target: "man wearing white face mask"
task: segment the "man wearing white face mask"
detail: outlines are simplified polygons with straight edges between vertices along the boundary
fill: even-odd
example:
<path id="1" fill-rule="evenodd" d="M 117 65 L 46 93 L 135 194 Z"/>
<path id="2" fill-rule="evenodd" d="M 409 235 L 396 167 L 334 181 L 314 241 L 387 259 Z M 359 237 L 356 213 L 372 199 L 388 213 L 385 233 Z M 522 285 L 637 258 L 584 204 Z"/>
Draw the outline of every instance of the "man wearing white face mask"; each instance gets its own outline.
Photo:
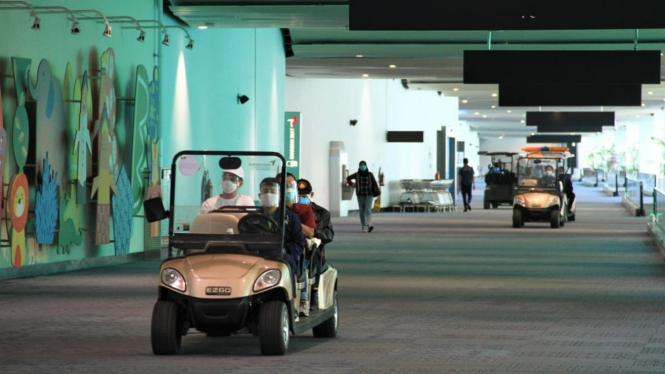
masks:
<path id="1" fill-rule="evenodd" d="M 222 175 L 221 185 L 222 187 L 222 193 L 219 195 L 208 199 L 202 204 L 199 215 L 210 212 L 225 206 L 254 206 L 254 200 L 248 196 L 239 194 L 237 191 L 243 184 L 244 174 L 242 167 L 238 167 L 237 169 L 225 169 Z"/>

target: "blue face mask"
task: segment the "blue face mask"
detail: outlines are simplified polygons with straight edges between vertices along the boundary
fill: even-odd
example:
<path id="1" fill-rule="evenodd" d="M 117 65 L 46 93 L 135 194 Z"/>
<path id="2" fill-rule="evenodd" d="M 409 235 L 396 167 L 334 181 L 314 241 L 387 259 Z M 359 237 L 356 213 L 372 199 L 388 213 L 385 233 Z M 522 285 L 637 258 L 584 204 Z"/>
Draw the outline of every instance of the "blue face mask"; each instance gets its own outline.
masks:
<path id="1" fill-rule="evenodd" d="M 298 203 L 302 204 L 309 205 L 310 203 L 311 202 L 309 197 L 299 197 L 298 199 Z"/>
<path id="2" fill-rule="evenodd" d="M 367 171 L 367 166 L 365 165 L 361 165 L 359 168 L 359 170 L 365 172 L 363 171 Z"/>
<path id="3" fill-rule="evenodd" d="M 285 197 L 286 201 L 290 202 L 296 200 L 297 193 L 296 189 L 286 189 L 285 193 Z"/>

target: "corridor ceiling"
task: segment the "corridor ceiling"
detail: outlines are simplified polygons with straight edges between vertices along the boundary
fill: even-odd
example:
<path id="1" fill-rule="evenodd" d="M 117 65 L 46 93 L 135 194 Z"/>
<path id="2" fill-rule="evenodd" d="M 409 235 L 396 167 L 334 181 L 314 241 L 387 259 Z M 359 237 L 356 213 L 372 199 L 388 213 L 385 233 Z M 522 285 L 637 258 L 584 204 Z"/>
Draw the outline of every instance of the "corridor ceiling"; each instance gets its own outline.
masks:
<path id="1" fill-rule="evenodd" d="M 654 50 L 665 51 L 665 29 L 615 30 L 479 31 L 349 31 L 348 0 L 309 1 L 305 0 L 255 1 L 225 0 L 165 0 L 165 9 L 188 25 L 194 27 L 206 26 L 210 28 L 273 28 L 288 29 L 292 39 L 293 56 L 286 59 L 286 72 L 288 76 L 300 78 L 367 79 L 392 79 L 402 81 L 403 85 L 414 90 L 431 90 L 433 94 L 459 97 L 459 118 L 466 122 L 484 138 L 503 136 L 526 136 L 536 130 L 523 124 L 526 111 L 616 111 L 617 126 L 639 122 L 665 107 L 665 85 L 642 85 L 642 107 L 498 107 L 498 85 L 463 85 L 463 50 L 636 50 Z M 664 71 L 662 58 L 661 63 L 661 78 Z"/>

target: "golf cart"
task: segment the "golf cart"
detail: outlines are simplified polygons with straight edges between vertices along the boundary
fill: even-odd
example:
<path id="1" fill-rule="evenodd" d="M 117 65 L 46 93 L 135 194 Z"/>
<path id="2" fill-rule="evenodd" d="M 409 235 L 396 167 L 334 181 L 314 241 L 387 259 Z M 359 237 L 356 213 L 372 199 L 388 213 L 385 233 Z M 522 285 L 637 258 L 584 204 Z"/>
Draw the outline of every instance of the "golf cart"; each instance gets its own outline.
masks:
<path id="1" fill-rule="evenodd" d="M 566 170 L 566 159 L 572 156 L 565 147 L 526 147 L 522 150 L 528 153 L 520 157 L 517 164 L 518 168 L 517 184 L 513 207 L 513 228 L 521 228 L 525 222 L 549 222 L 552 228 L 558 228 L 564 225 L 567 220 L 574 220 L 575 209 L 573 205 L 569 211 L 567 194 L 564 186 L 567 185 L 566 178 L 570 179 L 570 169 Z"/>
<path id="2" fill-rule="evenodd" d="M 514 158 L 520 154 L 513 152 L 489 152 L 484 154 L 491 157 L 491 162 L 488 173 L 485 176 L 486 188 L 485 186 L 483 206 L 485 210 L 491 207 L 496 208 L 500 205 L 512 205 L 515 194 L 515 185 L 516 179 L 514 171 Z"/>
<path id="3" fill-rule="evenodd" d="M 311 260 L 308 267 L 300 257 L 294 269 L 287 262 L 289 251 L 285 237 L 285 177 L 278 183 L 272 179 L 267 190 L 264 178 L 274 178 L 279 173 L 285 174 L 285 160 L 279 153 L 262 152 L 183 151 L 174 156 L 171 167 L 169 212 L 165 210 L 160 198 L 146 200 L 144 207 L 147 220 L 152 222 L 168 218 L 168 257 L 161 265 L 158 281 L 158 299 L 153 309 L 151 333 L 151 341 L 154 355 L 172 355 L 178 353 L 182 339 L 192 328 L 211 336 L 228 336 L 234 334 L 247 334 L 258 336 L 262 355 L 284 355 L 288 349 L 290 334 L 300 334 L 311 329 L 315 337 L 332 338 L 337 335 L 338 322 L 337 287 L 337 271 L 327 263 L 314 264 L 321 249 L 315 242 L 302 254 Z M 254 197 L 278 194 L 271 201 L 278 199 L 277 207 L 271 210 L 254 201 L 255 206 L 225 206 L 205 212 L 201 205 L 206 196 L 199 192 L 204 175 L 209 174 L 210 180 L 218 189 L 224 170 L 237 170 L 242 176 L 235 179 L 238 194 Z M 301 290 L 307 288 L 311 300 L 319 299 L 307 316 L 299 316 Z M 318 278 L 318 295 L 312 295 L 312 286 Z M 298 274 L 306 274 L 304 281 L 298 281 Z M 231 178 L 226 172 L 224 181 Z M 248 202 L 248 196 L 239 196 Z"/>

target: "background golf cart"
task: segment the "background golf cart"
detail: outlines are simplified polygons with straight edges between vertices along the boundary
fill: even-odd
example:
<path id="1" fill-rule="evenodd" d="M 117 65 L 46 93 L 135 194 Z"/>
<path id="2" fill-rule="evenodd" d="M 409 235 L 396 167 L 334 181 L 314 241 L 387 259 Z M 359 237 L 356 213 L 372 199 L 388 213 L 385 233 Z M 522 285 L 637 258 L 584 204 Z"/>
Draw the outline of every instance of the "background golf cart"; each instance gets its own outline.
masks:
<path id="1" fill-rule="evenodd" d="M 295 278 L 284 259 L 284 179 L 279 189 L 277 213 L 266 215 L 258 200 L 255 206 L 231 206 L 207 213 L 200 213 L 201 204 L 211 193 L 213 197 L 221 193 L 220 181 L 224 169 L 237 169 L 242 165 L 244 172 L 242 180 L 237 179 L 238 193 L 259 198 L 261 180 L 285 171 L 283 156 L 275 152 L 241 152 L 185 151 L 174 156 L 172 166 L 169 211 L 165 211 L 160 199 L 147 200 L 145 205 L 146 217 L 149 222 L 169 218 L 168 258 L 161 264 L 157 302 L 153 311 L 151 337 L 154 354 L 178 354 L 182 338 L 192 328 L 212 336 L 227 336 L 233 334 L 249 334 L 258 336 L 262 354 L 286 354 L 291 333 L 299 334 L 311 329 L 316 337 L 334 337 L 337 333 L 338 314 L 336 293 L 337 271 L 327 263 L 318 275 L 312 274 L 306 281 L 298 283 L 294 293 L 292 280 Z M 319 308 L 307 317 L 297 318 L 301 291 L 306 286 L 310 292 L 315 276 L 319 277 Z M 214 191 L 208 194 L 203 187 L 210 182 Z M 300 270 L 304 270 L 303 262 L 299 262 Z M 312 247 L 314 254 L 321 247 Z"/>
<path id="2" fill-rule="evenodd" d="M 491 163 L 488 167 L 488 172 L 485 176 L 485 181 L 486 185 L 484 193 L 483 206 L 485 210 L 491 207 L 496 208 L 500 205 L 508 205 L 512 206 L 516 190 L 515 189 L 516 178 L 515 171 L 515 161 L 519 153 L 513 152 L 490 152 L 482 154 L 491 157 Z M 499 172 L 493 171 L 495 163 L 499 165 Z"/>
<path id="3" fill-rule="evenodd" d="M 402 189 L 407 190 L 400 195 L 399 207 L 401 211 L 410 211 L 437 212 L 450 211 L 455 209 L 455 207 L 452 196 L 448 190 L 454 183 L 453 179 L 439 180 L 404 179 L 399 182 Z"/>

